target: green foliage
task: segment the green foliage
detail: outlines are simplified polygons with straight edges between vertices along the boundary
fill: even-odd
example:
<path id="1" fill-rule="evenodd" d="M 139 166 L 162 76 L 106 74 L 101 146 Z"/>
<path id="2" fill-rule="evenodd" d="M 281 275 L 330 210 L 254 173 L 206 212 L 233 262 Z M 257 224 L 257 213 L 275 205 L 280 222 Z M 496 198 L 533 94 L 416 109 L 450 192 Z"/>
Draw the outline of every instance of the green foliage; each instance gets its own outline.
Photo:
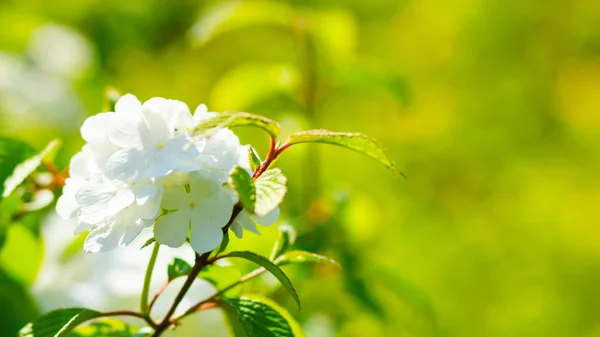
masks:
<path id="1" fill-rule="evenodd" d="M 33 156 L 23 157 L 31 151 L 27 146 L 20 142 L 13 139 L 4 138 L 0 138 L 0 166 L 5 166 L 0 173 L 0 190 L 2 198 L 6 197 L 28 177 L 41 165 L 43 161 L 52 161 L 61 143 L 57 140 L 53 140 L 40 152 Z M 10 175 L 5 175 L 8 171 Z M 25 154 L 18 153 L 22 151 Z"/>
<path id="2" fill-rule="evenodd" d="M 279 228 L 279 235 L 275 243 L 272 251 L 270 257 L 271 262 L 281 255 L 289 250 L 294 243 L 296 239 L 296 230 L 292 226 L 286 225 L 280 225 Z"/>
<path id="3" fill-rule="evenodd" d="M 253 212 L 259 216 L 265 216 L 276 208 L 283 200 L 287 191 L 287 179 L 283 174 L 281 170 L 277 168 L 266 170 L 258 179 L 255 180 L 256 192 L 256 200 L 255 207 Z"/>
<path id="4" fill-rule="evenodd" d="M 287 180 L 280 169 L 275 168 L 266 171 L 257 179 L 253 180 L 251 175 L 246 170 L 237 165 L 231 172 L 229 181 L 245 209 L 251 213 L 263 216 L 274 210 L 283 200 L 287 190 L 286 184 Z"/>
<path id="5" fill-rule="evenodd" d="M 253 171 L 253 172 L 261 165 L 262 161 L 260 157 L 254 148 L 250 145 L 247 146 L 248 150 L 248 159 L 251 171 Z"/>
<path id="6" fill-rule="evenodd" d="M 235 337 L 293 337 L 295 336 L 289 323 L 283 315 L 272 307 L 263 302 L 253 299 L 243 297 L 234 299 L 220 299 L 219 303 L 227 315 Z"/>
<path id="7" fill-rule="evenodd" d="M 50 311 L 26 326 L 20 331 L 20 337 L 65 337 L 78 325 L 85 321 L 98 317 L 100 313 L 96 311 L 83 308 L 64 308 Z"/>
<path id="8" fill-rule="evenodd" d="M 295 251 L 290 251 L 278 257 L 278 258 L 273 262 L 279 266 L 283 266 L 289 264 L 315 263 L 322 263 L 335 265 L 336 267 L 341 268 L 340 264 L 336 261 L 327 257 L 320 255 L 304 251 L 294 250 Z"/>
<path id="9" fill-rule="evenodd" d="M 150 332 L 142 332 L 138 333 L 136 328 L 119 320 L 113 319 L 103 319 L 91 323 L 87 325 L 78 327 L 69 333 L 68 337 L 136 337 L 149 336 Z"/>
<path id="10" fill-rule="evenodd" d="M 147 247 L 153 243 L 156 242 L 155 238 L 153 237 L 149 239 L 140 247 L 140 251 L 141 250 Z"/>
<path id="11" fill-rule="evenodd" d="M 6 180 L 13 175 L 15 168 L 35 154 L 35 151 L 26 143 L 12 138 L 0 137 L 0 196 L 4 197 L 11 193 L 13 186 L 10 190 L 6 188 Z M 14 186 L 14 183 L 10 184 Z"/>
<path id="12" fill-rule="evenodd" d="M 366 155 L 377 160 L 389 168 L 401 174 L 402 174 L 377 141 L 361 133 L 352 133 L 334 132 L 326 130 L 310 130 L 296 133 L 289 136 L 285 143 L 289 146 L 301 143 L 325 143 L 344 147 Z"/>
<path id="13" fill-rule="evenodd" d="M 260 128 L 268 132 L 271 136 L 275 138 L 279 135 L 280 127 L 278 123 L 267 118 L 245 112 L 222 112 L 224 113 L 219 113 L 212 117 L 200 121 L 195 127 L 193 131 L 195 135 L 205 134 L 210 134 L 211 131 L 222 128 L 230 128 L 242 126 L 252 126 Z"/>
<path id="14" fill-rule="evenodd" d="M 297 293 L 290 280 L 286 274 L 276 265 L 267 258 L 252 252 L 248 251 L 236 251 L 228 254 L 224 257 L 237 257 L 245 259 L 255 263 L 259 265 L 264 268 L 276 277 L 281 283 L 288 292 L 293 298 L 300 309 L 300 301 Z"/>
<path id="15" fill-rule="evenodd" d="M 23 326 L 37 317 L 38 313 L 35 303 L 28 293 L 27 288 L 23 284 L 12 277 L 0 268 L 0 328 L 0 336 L 16 336 L 18 332 Z"/>
<path id="16" fill-rule="evenodd" d="M 237 165 L 231 172 L 229 178 L 229 182 L 232 187 L 237 195 L 244 208 L 250 212 L 254 214 L 257 195 L 256 187 L 251 175 L 243 168 Z"/>
<path id="17" fill-rule="evenodd" d="M 187 262 L 179 258 L 175 258 L 172 263 L 169 264 L 167 269 L 168 279 L 169 282 L 175 279 L 176 278 L 189 274 L 192 268 Z"/>

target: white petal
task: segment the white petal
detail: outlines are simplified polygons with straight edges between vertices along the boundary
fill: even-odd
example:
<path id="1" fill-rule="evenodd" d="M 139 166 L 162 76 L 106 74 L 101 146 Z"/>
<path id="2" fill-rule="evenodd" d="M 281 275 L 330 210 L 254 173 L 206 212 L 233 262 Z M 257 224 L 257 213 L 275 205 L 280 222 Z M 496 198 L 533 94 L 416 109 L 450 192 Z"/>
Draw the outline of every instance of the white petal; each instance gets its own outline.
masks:
<path id="1" fill-rule="evenodd" d="M 94 224 L 104 221 L 107 216 L 106 208 L 111 199 L 114 197 L 114 191 L 110 186 L 100 185 L 93 185 L 93 186 L 80 189 L 75 196 L 78 204 L 81 205 L 81 209 L 78 215 L 78 219 L 83 222 Z"/>
<path id="2" fill-rule="evenodd" d="M 131 205 L 135 200 L 135 195 L 131 190 L 127 189 L 120 189 L 111 199 L 106 206 L 105 212 L 109 215 L 113 215 Z"/>
<path id="3" fill-rule="evenodd" d="M 93 116 L 88 117 L 84 122 L 80 130 L 81 132 L 82 138 L 88 142 L 95 142 L 102 141 L 106 140 L 107 136 L 107 132 L 110 126 L 110 120 L 114 117 L 114 113 L 100 113 Z"/>
<path id="4" fill-rule="evenodd" d="M 155 197 L 149 200 L 145 203 L 143 205 L 137 206 L 139 215 L 142 219 L 149 220 L 153 221 L 158 215 L 160 211 L 160 207 L 162 198 L 162 192 Z"/>
<path id="5" fill-rule="evenodd" d="M 237 220 L 237 217 L 236 220 L 231 224 L 230 228 L 234 233 L 237 237 L 241 239 L 243 236 L 243 229 L 241 225 Z"/>
<path id="6" fill-rule="evenodd" d="M 83 222 L 79 222 L 77 226 L 76 226 L 74 230 L 74 234 L 77 235 L 90 230 L 94 227 L 90 224 L 84 223 Z"/>
<path id="7" fill-rule="evenodd" d="M 74 218 L 80 207 L 76 200 L 75 195 L 76 191 L 71 187 L 67 184 L 63 189 L 63 194 L 59 198 L 56 205 L 56 210 L 58 215 L 62 218 L 66 220 Z"/>
<path id="8" fill-rule="evenodd" d="M 116 217 L 111 224 L 112 230 L 117 232 L 121 234 L 119 238 L 118 244 L 121 246 L 125 246 L 127 245 L 136 238 L 144 227 L 142 221 L 140 221 L 138 211 L 135 205 L 134 206 L 127 208 Z"/>
<path id="9" fill-rule="evenodd" d="M 131 190 L 134 192 L 137 205 L 141 205 L 145 204 L 148 200 L 153 199 L 157 195 L 158 191 L 158 187 L 152 184 L 151 179 L 143 179 L 145 180 L 135 182 L 131 186 Z"/>
<path id="10" fill-rule="evenodd" d="M 221 242 L 223 237 L 222 229 L 210 226 L 206 226 L 201 222 L 197 222 L 196 219 L 192 219 L 192 225 L 190 235 L 190 243 L 192 247 L 198 254 L 202 254 L 211 251 L 219 246 Z"/>
<path id="11" fill-rule="evenodd" d="M 233 205 L 229 196 L 226 192 L 221 190 L 214 192 L 209 198 L 205 198 L 191 199 L 197 202 L 193 211 L 193 217 L 192 221 L 196 224 L 203 226 L 205 228 L 209 227 L 214 228 L 221 228 L 225 226 L 231 217 L 232 213 Z"/>
<path id="12" fill-rule="evenodd" d="M 184 206 L 187 201 L 189 196 L 181 186 L 173 186 L 171 187 L 167 187 L 165 188 L 162 200 L 162 207 L 167 210 L 174 210 L 178 209 L 183 206 Z"/>
<path id="13" fill-rule="evenodd" d="M 280 210 L 278 207 L 273 210 L 264 216 L 259 218 L 256 214 L 252 216 L 254 220 L 258 223 L 263 226 L 270 226 L 276 222 L 279 218 L 280 214 Z"/>
<path id="14" fill-rule="evenodd" d="M 109 179 L 118 180 L 125 182 L 131 182 L 140 177 L 147 167 L 146 159 L 143 152 L 137 148 L 131 148 L 118 151 L 109 158 L 106 164 L 106 175 Z"/>
<path id="15" fill-rule="evenodd" d="M 184 243 L 189 229 L 190 219 L 186 211 L 177 211 L 165 215 L 158 218 L 154 227 L 154 236 L 157 242 L 174 248 L 179 247 Z"/>
<path id="16" fill-rule="evenodd" d="M 142 107 L 141 103 L 133 94 L 127 94 L 119 98 L 115 105 L 115 111 L 120 114 L 130 114 L 138 112 Z"/>
<path id="17" fill-rule="evenodd" d="M 133 114 L 131 115 L 118 115 L 118 117 L 111 120 L 111 127 L 108 136 L 110 142 L 119 147 L 126 148 L 141 146 L 142 142 L 138 129 L 141 122 L 141 116 L 138 114 Z"/>
<path id="18" fill-rule="evenodd" d="M 117 246 L 120 236 L 117 232 L 113 231 L 109 226 L 102 226 L 96 228 L 90 232 L 85 241 L 84 246 L 84 251 L 91 253 L 101 252 L 109 250 L 114 248 Z"/>
<path id="19" fill-rule="evenodd" d="M 252 232 L 256 234 L 260 234 L 253 219 L 249 216 L 251 215 L 247 213 L 245 213 L 245 217 L 243 214 L 238 215 L 238 221 L 243 228 L 244 229 Z"/>

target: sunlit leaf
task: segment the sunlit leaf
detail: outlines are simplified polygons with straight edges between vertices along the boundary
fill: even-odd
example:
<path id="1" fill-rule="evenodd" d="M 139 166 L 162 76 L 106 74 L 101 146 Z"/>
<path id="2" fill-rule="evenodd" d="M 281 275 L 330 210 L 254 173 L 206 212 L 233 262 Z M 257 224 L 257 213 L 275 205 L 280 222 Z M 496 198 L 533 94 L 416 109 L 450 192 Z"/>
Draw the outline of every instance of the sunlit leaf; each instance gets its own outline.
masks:
<path id="1" fill-rule="evenodd" d="M 171 281 L 176 278 L 189 274 L 192 269 L 192 266 L 185 261 L 179 258 L 174 258 L 173 262 L 170 263 L 167 268 L 168 280 Z"/>
<path id="2" fill-rule="evenodd" d="M 236 166 L 231 172 L 229 178 L 229 182 L 239 199 L 244 208 L 251 213 L 254 213 L 255 209 L 256 202 L 257 196 L 257 190 L 255 186 L 255 183 L 248 171 L 240 166 Z"/>
<path id="3" fill-rule="evenodd" d="M 241 126 L 253 126 L 261 128 L 268 132 L 272 136 L 275 138 L 279 135 L 280 127 L 275 121 L 268 119 L 264 117 L 244 112 L 224 112 L 215 115 L 214 117 L 208 118 L 203 120 L 196 125 L 193 131 L 194 135 L 202 135 L 215 129 L 226 128 L 231 128 Z"/>
<path id="4" fill-rule="evenodd" d="M 39 316 L 36 306 L 36 304 L 29 294 L 29 287 L 16 280 L 11 277 L 4 271 L 0 267 L 0 335 L 5 336 L 17 336 L 20 329 L 26 324 Z"/>
<path id="5" fill-rule="evenodd" d="M 140 248 L 141 251 L 143 249 L 150 245 L 156 241 L 155 238 L 151 238 L 147 240 Z"/>
<path id="6" fill-rule="evenodd" d="M 327 257 L 320 255 L 304 251 L 296 250 L 285 253 L 277 258 L 277 259 L 273 262 L 279 266 L 290 264 L 313 263 L 322 263 L 335 265 L 336 267 L 341 268 L 340 264 L 336 261 Z"/>
<path id="7" fill-rule="evenodd" d="M 393 162 L 377 141 L 361 133 L 352 133 L 334 132 L 320 129 L 322 130 L 312 130 L 300 132 L 293 134 L 286 140 L 285 144 L 292 145 L 303 143 L 325 143 L 344 147 L 366 155 L 377 160 L 389 168 L 401 174 Z"/>
<path id="8" fill-rule="evenodd" d="M 7 192 L 5 187 L 6 181 L 14 172 L 17 166 L 31 157 L 35 155 L 35 151 L 26 143 L 12 138 L 0 137 L 0 196 L 9 195 L 12 191 Z"/>
<path id="9" fill-rule="evenodd" d="M 237 257 L 245 259 L 253 262 L 259 265 L 264 268 L 272 274 L 281 282 L 284 287 L 290 294 L 294 299 L 300 309 L 300 301 L 297 293 L 290 280 L 284 272 L 276 265 L 265 257 L 249 251 L 236 251 L 230 253 L 225 256 L 228 257 Z"/>
<path id="10" fill-rule="evenodd" d="M 3 191 L 2 197 L 5 197 L 11 194 L 14 189 L 18 186 L 41 165 L 42 161 L 47 160 L 52 160 L 60 144 L 59 140 L 52 140 L 46 147 L 46 148 L 39 153 L 29 158 L 15 166 L 10 177 L 4 177 L 4 172 L 0 178 L 3 183 L 3 187 L 0 187 L 0 191 Z M 14 158 L 5 158 L 6 154 L 2 154 L 5 146 L 15 146 L 11 142 L 7 142 L 0 138 L 0 162 L 0 166 L 7 165 L 10 167 Z M 21 158 L 20 154 L 15 158 Z M 10 153 L 7 155 L 14 155 L 14 153 Z M 20 147 L 22 145 L 16 145 Z"/>
<path id="11" fill-rule="evenodd" d="M 279 228 L 279 235 L 276 241 L 271 254 L 270 260 L 274 260 L 282 254 L 288 251 L 295 241 L 296 239 L 296 231 L 292 226 L 288 225 L 280 225 Z"/>
<path id="12" fill-rule="evenodd" d="M 283 174 L 279 168 L 266 170 L 258 179 L 255 180 L 256 194 L 256 199 L 254 213 L 260 216 L 265 216 L 276 208 L 283 200 L 287 191 L 287 179 Z"/>
<path id="13" fill-rule="evenodd" d="M 261 165 L 262 161 L 260 157 L 254 148 L 250 145 L 247 146 L 248 152 L 248 160 L 250 168 L 253 172 Z"/>
<path id="14" fill-rule="evenodd" d="M 126 323 L 116 319 L 103 319 L 74 329 L 68 336 L 71 337 L 126 337 L 147 336 L 149 332 L 139 334 L 136 332 L 136 328 Z"/>
<path id="15" fill-rule="evenodd" d="M 220 299 L 219 303 L 221 307 L 225 312 L 231 325 L 235 337 L 294 337 L 295 335 L 288 321 L 278 310 L 267 304 L 259 300 L 242 297 L 233 299 Z"/>
<path id="16" fill-rule="evenodd" d="M 51 311 L 45 314 L 33 322 L 24 327 L 20 332 L 20 337 L 62 337 L 66 336 L 78 325 L 87 320 L 97 317 L 100 313 L 96 311 L 83 308 L 65 308 Z"/>

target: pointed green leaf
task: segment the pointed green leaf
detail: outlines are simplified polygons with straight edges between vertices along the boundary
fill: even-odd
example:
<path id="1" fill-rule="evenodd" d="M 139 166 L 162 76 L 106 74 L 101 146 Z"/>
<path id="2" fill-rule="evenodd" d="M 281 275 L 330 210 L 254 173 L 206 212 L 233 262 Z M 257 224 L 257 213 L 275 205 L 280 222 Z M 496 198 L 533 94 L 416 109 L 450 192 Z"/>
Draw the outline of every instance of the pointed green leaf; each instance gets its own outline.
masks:
<path id="1" fill-rule="evenodd" d="M 27 150 L 24 146 L 4 139 L 0 139 L 0 166 L 8 165 L 6 166 L 8 167 L 0 169 L 3 171 L 0 180 L 3 183 L 0 189 L 3 198 L 11 194 L 13 190 L 17 187 L 40 166 L 43 161 L 48 160 L 52 160 L 60 144 L 59 140 L 54 140 L 49 143 L 44 150 L 33 156 L 29 157 L 23 161 L 15 161 L 18 159 L 22 159 L 22 154 L 15 154 L 14 152 L 22 149 Z M 9 176 L 4 176 L 5 172 L 12 168 Z M 6 149 L 4 148 L 6 146 L 17 148 Z"/>
<path id="2" fill-rule="evenodd" d="M 143 249 L 150 245 L 156 241 L 155 238 L 151 238 L 147 240 L 140 248 L 141 251 Z"/>
<path id="3" fill-rule="evenodd" d="M 47 313 L 23 328 L 20 332 L 20 337 L 65 337 L 78 325 L 85 321 L 97 317 L 100 313 L 96 311 L 83 308 L 65 308 L 63 309 L 58 309 Z"/>
<path id="4" fill-rule="evenodd" d="M 245 112 L 222 112 L 224 113 L 219 113 L 212 117 L 203 120 L 198 123 L 193 130 L 193 135 L 203 135 L 211 132 L 216 129 L 225 128 L 231 128 L 241 126 L 253 126 L 261 128 L 269 133 L 274 139 L 278 136 L 280 131 L 280 127 L 278 123 L 267 118 Z"/>
<path id="5" fill-rule="evenodd" d="M 235 337 L 296 337 L 287 319 L 277 310 L 271 306 L 259 300 L 242 297 L 234 299 L 220 299 L 219 303 L 225 312 L 230 322 Z"/>
<path id="6" fill-rule="evenodd" d="M 5 189 L 5 182 L 13 173 L 17 166 L 35 154 L 35 151 L 26 143 L 12 138 L 0 137 L 0 197 L 4 195 Z M 7 195 L 11 193 L 10 192 L 5 194 Z"/>
<path id="7" fill-rule="evenodd" d="M 327 257 L 320 255 L 304 251 L 295 250 L 286 253 L 278 257 L 278 258 L 273 262 L 279 266 L 290 264 L 311 263 L 325 263 L 334 265 L 341 268 L 340 264 L 336 261 Z"/>
<path id="8" fill-rule="evenodd" d="M 334 132 L 320 129 L 322 130 L 312 130 L 295 133 L 289 136 L 283 146 L 289 146 L 301 143 L 325 143 L 344 147 L 366 155 L 377 160 L 389 168 L 403 175 L 397 168 L 379 143 L 375 140 L 361 133 L 350 133 Z"/>
<path id="9" fill-rule="evenodd" d="M 249 173 L 243 168 L 237 165 L 231 172 L 229 178 L 229 182 L 245 209 L 252 213 L 255 211 L 255 206 L 257 195 L 254 181 Z"/>
<path id="10" fill-rule="evenodd" d="M 253 172 L 261 165 L 262 161 L 260 157 L 254 148 L 250 145 L 248 145 L 248 159 L 251 171 L 253 171 Z"/>
<path id="11" fill-rule="evenodd" d="M 253 262 L 259 265 L 264 268 L 272 274 L 281 282 L 284 287 L 290 294 L 294 299 L 300 309 L 300 301 L 297 293 L 290 280 L 284 272 L 276 265 L 265 257 L 249 251 L 235 251 L 223 256 L 225 257 L 237 257 L 245 259 Z"/>
<path id="12" fill-rule="evenodd" d="M 287 179 L 283 174 L 280 169 L 275 168 L 266 171 L 258 178 L 255 180 L 256 194 L 256 200 L 254 209 L 254 213 L 260 216 L 264 216 L 276 208 L 283 200 L 287 191 Z"/>
<path id="13" fill-rule="evenodd" d="M 296 237 L 296 231 L 292 226 L 288 225 L 280 225 L 279 228 L 279 235 L 277 240 L 273 248 L 270 258 L 272 261 L 287 251 L 288 251 L 295 241 Z"/>
<path id="14" fill-rule="evenodd" d="M 192 268 L 190 264 L 189 264 L 185 261 L 179 258 L 175 258 L 173 262 L 172 263 L 168 265 L 167 271 L 168 275 L 168 280 L 169 282 L 176 278 L 189 274 Z"/>

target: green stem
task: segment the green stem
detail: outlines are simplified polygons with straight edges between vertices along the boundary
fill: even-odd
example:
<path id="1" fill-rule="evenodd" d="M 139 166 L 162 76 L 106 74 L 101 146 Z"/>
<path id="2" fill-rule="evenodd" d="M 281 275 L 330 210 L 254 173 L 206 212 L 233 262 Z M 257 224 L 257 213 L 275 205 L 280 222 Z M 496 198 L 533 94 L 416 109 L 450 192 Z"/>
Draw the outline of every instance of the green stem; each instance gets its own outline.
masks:
<path id="1" fill-rule="evenodd" d="M 151 320 L 149 311 L 148 298 L 151 279 L 154 268 L 158 254 L 160 245 L 155 241 L 153 249 L 148 265 L 145 276 L 142 292 L 140 306 L 141 312 L 143 316 L 147 321 L 151 321 L 153 326 L 157 325 Z"/>

